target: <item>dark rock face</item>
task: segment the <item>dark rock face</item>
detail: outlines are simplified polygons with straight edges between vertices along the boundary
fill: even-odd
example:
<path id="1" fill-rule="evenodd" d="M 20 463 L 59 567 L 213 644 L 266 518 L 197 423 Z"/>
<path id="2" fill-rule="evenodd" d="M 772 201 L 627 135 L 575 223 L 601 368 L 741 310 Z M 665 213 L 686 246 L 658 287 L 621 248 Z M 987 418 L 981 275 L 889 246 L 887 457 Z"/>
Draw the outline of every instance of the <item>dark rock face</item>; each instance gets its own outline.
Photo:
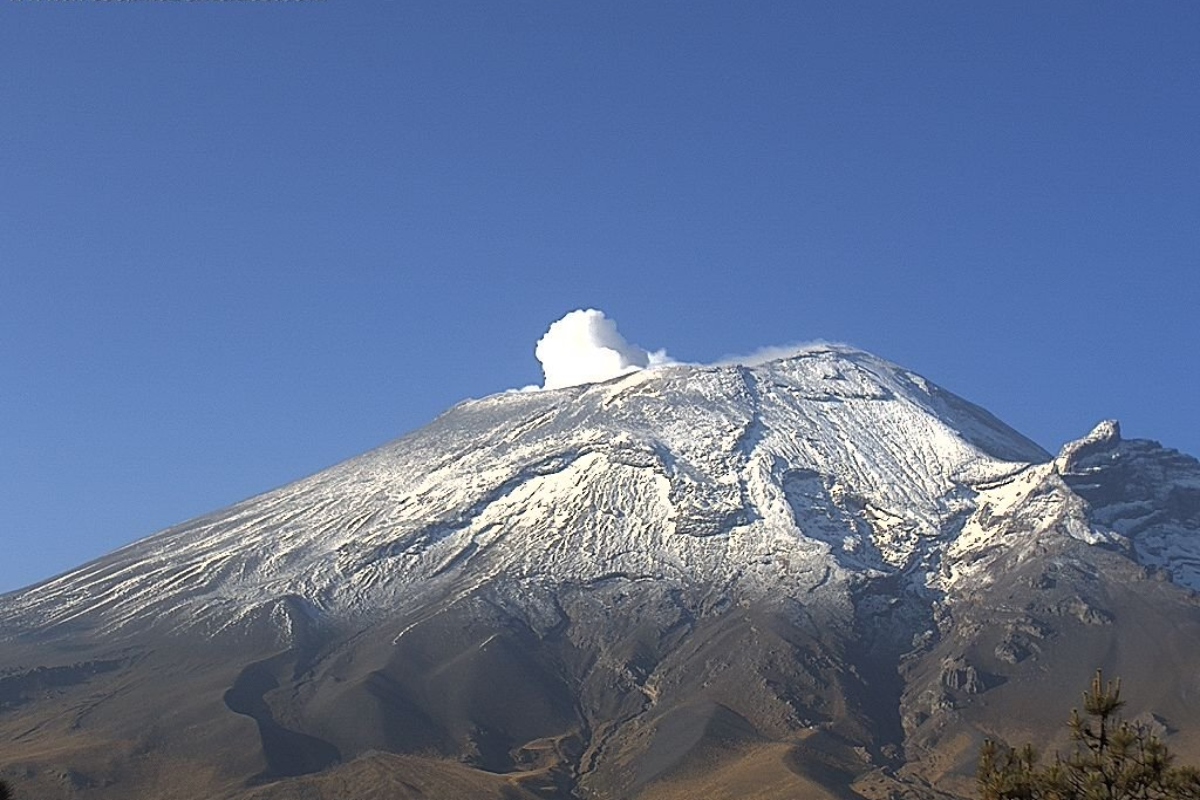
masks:
<path id="1" fill-rule="evenodd" d="M 768 368 L 674 371 L 540 396 L 501 397 L 464 405 L 423 432 L 316 477 L 152 538 L 27 592 L 0 598 L 0 775 L 23 795 L 50 798 L 430 798 L 839 798 L 942 798 L 970 796 L 977 746 L 986 736 L 1054 747 L 1072 702 L 1097 666 L 1126 679 L 1130 715 L 1154 721 L 1185 760 L 1200 754 L 1200 607 L 1200 463 L 1150 442 L 1125 441 L 1110 422 L 1052 458 L 981 410 L 891 365 L 852 351 L 819 350 Z"/>

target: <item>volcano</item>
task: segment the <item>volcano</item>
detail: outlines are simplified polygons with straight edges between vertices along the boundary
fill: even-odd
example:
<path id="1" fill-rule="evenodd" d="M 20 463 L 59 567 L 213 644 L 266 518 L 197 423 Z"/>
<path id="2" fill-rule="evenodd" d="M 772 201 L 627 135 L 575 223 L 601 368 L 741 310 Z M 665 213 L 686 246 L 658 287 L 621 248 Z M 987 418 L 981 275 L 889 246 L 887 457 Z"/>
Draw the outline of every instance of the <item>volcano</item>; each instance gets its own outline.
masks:
<path id="1" fill-rule="evenodd" d="M 757 366 L 661 366 L 582 386 L 501 394 L 456 406 L 423 429 L 311 477 L 157 534 L 51 580 L 0 598 L 0 774 L 21 795 L 49 798 L 611 798 L 931 798 L 971 796 L 976 755 L 984 737 L 1054 747 L 1071 702 L 1097 667 L 1126 678 L 1128 711 L 1156 728 L 1185 759 L 1200 753 L 1200 462 L 1151 441 L 1125 440 L 1112 420 L 1052 455 L 983 409 L 894 364 L 853 348 L 821 345 Z"/>

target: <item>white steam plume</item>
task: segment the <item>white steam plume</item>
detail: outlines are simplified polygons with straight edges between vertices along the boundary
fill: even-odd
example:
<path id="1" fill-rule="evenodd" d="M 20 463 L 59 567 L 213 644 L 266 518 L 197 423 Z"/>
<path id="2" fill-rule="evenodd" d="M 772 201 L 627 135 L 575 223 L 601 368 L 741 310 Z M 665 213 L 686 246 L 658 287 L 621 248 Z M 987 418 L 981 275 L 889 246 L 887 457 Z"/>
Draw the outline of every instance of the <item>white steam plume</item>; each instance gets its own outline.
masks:
<path id="1" fill-rule="evenodd" d="M 554 389 L 603 381 L 652 366 L 671 363 L 665 351 L 649 352 L 627 341 L 618 331 L 615 322 L 607 318 L 603 312 L 595 309 L 572 311 L 552 324 L 537 344 L 535 353 L 542 366 L 545 378 L 543 389 Z"/>

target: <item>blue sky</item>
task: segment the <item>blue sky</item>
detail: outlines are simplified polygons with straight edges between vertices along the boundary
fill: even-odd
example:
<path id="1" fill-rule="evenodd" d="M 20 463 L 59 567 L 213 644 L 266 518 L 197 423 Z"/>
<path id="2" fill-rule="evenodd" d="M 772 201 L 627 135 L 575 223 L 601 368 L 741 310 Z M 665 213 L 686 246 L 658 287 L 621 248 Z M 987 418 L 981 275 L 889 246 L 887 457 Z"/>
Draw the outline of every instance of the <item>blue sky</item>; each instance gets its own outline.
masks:
<path id="1" fill-rule="evenodd" d="M 1193 3 L 402 2 L 375 0 L 284 2 L 75 2 L 0 3 L 0 538 L 0 592 L 42 579 L 151 532 L 309 474 L 416 428 L 458 400 L 541 381 L 533 346 L 550 323 L 574 308 L 602 308 L 631 342 L 695 362 L 818 337 L 852 343 L 907 366 L 987 408 L 1052 450 L 1107 416 L 1121 419 L 1125 430 L 1200 455 L 1197 425 L 1200 272 L 1200 5 Z"/>

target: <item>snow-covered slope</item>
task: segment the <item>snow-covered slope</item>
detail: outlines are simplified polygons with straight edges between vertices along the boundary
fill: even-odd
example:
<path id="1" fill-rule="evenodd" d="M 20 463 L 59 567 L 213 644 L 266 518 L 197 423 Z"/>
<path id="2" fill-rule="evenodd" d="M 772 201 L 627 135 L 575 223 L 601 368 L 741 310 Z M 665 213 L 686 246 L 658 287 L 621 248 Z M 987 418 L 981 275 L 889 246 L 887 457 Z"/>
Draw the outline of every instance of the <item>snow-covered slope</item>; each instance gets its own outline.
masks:
<path id="1" fill-rule="evenodd" d="M 1106 422 L 1053 457 L 985 412 L 905 370 L 852 348 L 820 346 L 762 366 L 660 367 L 589 385 L 505 394 L 461 404 L 421 430 L 312 477 L 148 538 L 42 585 L 0 598 L 0 732 L 10 770 L 40 796 L 314 797 L 417 797 L 420 777 L 454 764 L 466 797 L 524 786 L 527 797 L 652 799 L 696 794 L 680 787 L 763 771 L 760 756 L 779 762 L 763 798 L 807 797 L 818 784 L 839 797 L 853 781 L 864 797 L 972 795 L 973 743 L 985 736 L 1045 742 L 1059 724 L 1057 701 L 1076 692 L 1097 665 L 1154 687 L 1139 709 L 1179 731 L 1180 753 L 1200 754 L 1199 707 L 1189 686 L 1200 651 L 1200 619 L 1193 589 L 1200 589 L 1200 462 L 1148 441 L 1122 441 L 1117 424 Z M 373 778 L 382 753 L 390 783 Z"/>
<path id="2" fill-rule="evenodd" d="M 1007 478 L 976 486 L 975 510 L 948 551 L 942 565 L 942 575 L 934 581 L 945 588 L 965 578 L 988 582 L 994 557 L 1019 546 L 1035 544 L 1042 535 L 1060 534 L 1094 545 L 1122 552 L 1148 568 L 1162 570 L 1174 583 L 1200 591 L 1200 461 L 1148 440 L 1122 440 L 1118 423 L 1109 419 L 1097 425 L 1087 436 L 1067 444 L 1055 460 L 1031 466 Z"/>
<path id="3" fill-rule="evenodd" d="M 146 539 L 0 603 L 0 618 L 40 627 L 72 621 L 111 630 L 139 617 L 166 618 L 174 624 L 224 624 L 282 597 L 305 612 L 336 616 L 399 608 L 434 582 L 464 592 L 485 582 L 577 583 L 611 575 L 705 582 L 733 593 L 805 595 L 845 570 L 878 573 L 936 564 L 951 524 L 974 510 L 974 486 L 1000 481 L 1050 456 L 987 412 L 886 361 L 850 348 L 821 346 L 759 367 L 671 367 L 639 372 L 609 382 L 553 391 L 508 393 L 461 404 L 419 431 L 317 475 Z"/>

